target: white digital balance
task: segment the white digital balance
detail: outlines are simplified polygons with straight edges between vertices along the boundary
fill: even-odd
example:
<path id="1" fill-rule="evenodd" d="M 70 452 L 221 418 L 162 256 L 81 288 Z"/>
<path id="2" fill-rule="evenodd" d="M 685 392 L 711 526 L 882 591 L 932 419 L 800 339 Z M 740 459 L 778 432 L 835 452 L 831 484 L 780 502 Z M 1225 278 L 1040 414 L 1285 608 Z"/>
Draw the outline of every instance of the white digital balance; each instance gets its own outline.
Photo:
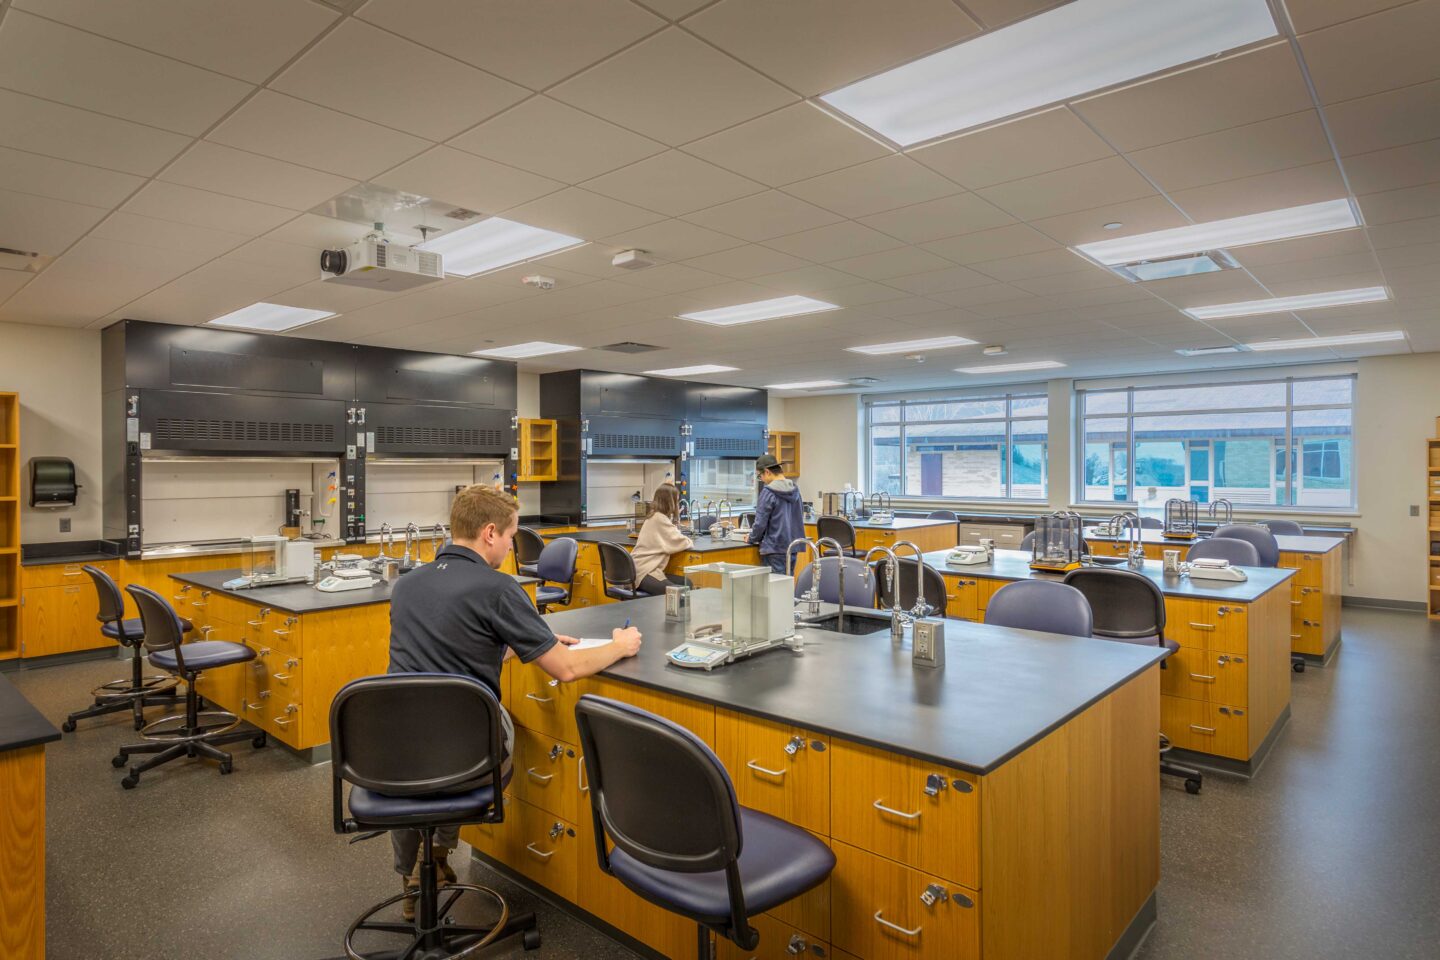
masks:
<path id="1" fill-rule="evenodd" d="M 1241 582 L 1248 580 L 1248 575 L 1241 569 L 1231 566 L 1228 560 L 1213 558 L 1200 558 L 1189 563 L 1189 574 L 1192 579 L 1204 579 L 1220 581 Z"/>

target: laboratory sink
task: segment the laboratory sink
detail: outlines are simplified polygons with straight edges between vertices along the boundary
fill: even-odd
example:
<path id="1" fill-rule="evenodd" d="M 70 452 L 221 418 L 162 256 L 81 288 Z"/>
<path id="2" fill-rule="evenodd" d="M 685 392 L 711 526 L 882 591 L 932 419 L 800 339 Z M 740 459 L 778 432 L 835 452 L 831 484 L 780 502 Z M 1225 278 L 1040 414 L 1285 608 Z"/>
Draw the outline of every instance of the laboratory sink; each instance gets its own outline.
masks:
<path id="1" fill-rule="evenodd" d="M 834 613 L 813 617 L 803 618 L 798 625 L 802 627 L 812 627 L 849 635 L 866 635 L 889 630 L 891 618 L 889 613 L 858 608 L 853 610 L 847 609 L 843 615 L 843 621 L 840 614 Z"/>

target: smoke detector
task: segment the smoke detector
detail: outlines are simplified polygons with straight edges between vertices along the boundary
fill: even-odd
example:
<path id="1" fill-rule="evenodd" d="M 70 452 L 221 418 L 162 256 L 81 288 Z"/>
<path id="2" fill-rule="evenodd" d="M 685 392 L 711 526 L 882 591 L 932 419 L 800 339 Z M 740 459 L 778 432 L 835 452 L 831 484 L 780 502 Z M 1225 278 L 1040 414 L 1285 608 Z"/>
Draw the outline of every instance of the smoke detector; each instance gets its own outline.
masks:
<path id="1" fill-rule="evenodd" d="M 904 359 L 912 361 L 918 364 L 924 363 L 926 358 L 924 354 L 920 353 L 913 353 L 904 355 Z"/>
<path id="2" fill-rule="evenodd" d="M 983 348 L 983 354 L 986 356 L 1001 356 L 1006 355 L 1008 351 L 1003 345 L 996 344 L 994 345 L 988 345 Z"/>
<path id="3" fill-rule="evenodd" d="M 654 261 L 645 256 L 645 251 L 634 249 L 620 251 L 612 259 L 612 266 L 623 269 L 634 270 L 646 268 L 654 265 Z"/>
<path id="4" fill-rule="evenodd" d="M 537 274 L 522 277 L 522 283 L 527 286 L 533 287 L 542 290 L 552 290 L 556 284 L 555 278 Z"/>

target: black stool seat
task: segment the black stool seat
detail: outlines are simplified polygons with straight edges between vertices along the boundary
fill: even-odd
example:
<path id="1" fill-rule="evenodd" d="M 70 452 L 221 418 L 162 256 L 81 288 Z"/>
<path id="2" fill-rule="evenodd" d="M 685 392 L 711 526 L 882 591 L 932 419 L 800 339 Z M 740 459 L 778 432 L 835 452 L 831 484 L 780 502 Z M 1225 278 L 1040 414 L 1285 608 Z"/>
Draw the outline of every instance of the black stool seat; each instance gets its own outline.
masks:
<path id="1" fill-rule="evenodd" d="M 537 605 L 543 605 L 553 603 L 563 603 L 568 598 L 569 592 L 563 588 L 540 585 L 542 586 L 537 587 L 536 595 Z"/>
<path id="2" fill-rule="evenodd" d="M 123 642 L 138 643 L 144 636 L 143 622 L 140 618 L 131 618 L 102 624 L 101 633 L 108 638 Z M 193 631 L 193 622 L 180 617 L 183 632 L 187 633 Z"/>
<path id="3" fill-rule="evenodd" d="M 225 641 L 200 641 L 183 645 L 183 669 L 199 671 L 254 660 L 257 652 L 243 644 Z M 182 669 L 174 649 L 150 653 L 148 661 L 154 666 L 173 671 Z"/>
<path id="4" fill-rule="evenodd" d="M 829 847 L 811 835 L 773 816 L 742 806 L 739 810 L 744 843 L 738 862 L 746 909 L 751 913 L 762 913 L 790 900 L 824 880 L 834 868 L 836 859 Z M 704 924 L 721 925 L 730 920 L 732 908 L 725 870 L 686 874 L 646 866 L 617 848 L 610 852 L 610 866 L 615 876 L 637 893 L 667 908 Z"/>
<path id="5" fill-rule="evenodd" d="M 493 785 L 487 784 L 470 791 L 450 794 L 432 794 L 409 796 L 392 796 L 357 786 L 352 788 L 348 801 L 352 816 L 373 825 L 383 823 L 393 826 L 423 826 L 437 821 L 474 817 L 476 823 L 487 819 L 496 800 Z"/>

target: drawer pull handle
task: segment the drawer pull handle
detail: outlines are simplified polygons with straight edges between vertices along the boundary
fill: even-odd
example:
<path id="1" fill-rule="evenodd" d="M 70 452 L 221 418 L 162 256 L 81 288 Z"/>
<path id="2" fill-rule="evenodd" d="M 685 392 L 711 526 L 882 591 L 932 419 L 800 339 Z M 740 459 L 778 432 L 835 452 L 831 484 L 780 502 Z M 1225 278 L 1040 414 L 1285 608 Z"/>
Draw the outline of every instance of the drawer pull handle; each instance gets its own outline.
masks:
<path id="1" fill-rule="evenodd" d="M 1194 622 L 1193 621 L 1188 624 L 1192 628 L 1203 631 L 1215 631 L 1215 625 L 1213 624 Z"/>
<path id="2" fill-rule="evenodd" d="M 1293 599 L 1289 601 L 1292 606 L 1302 606 L 1302 601 Z"/>
<path id="3" fill-rule="evenodd" d="M 556 851 L 543 851 L 535 847 L 533 843 L 527 843 L 526 848 L 529 852 L 543 860 L 547 860 L 554 855 Z"/>
<path id="4" fill-rule="evenodd" d="M 1291 634 L 1290 637 L 1293 640 L 1297 640 L 1302 639 L 1302 634 Z"/>
<path id="5" fill-rule="evenodd" d="M 1211 683 L 1215 682 L 1216 677 L 1212 675 L 1206 675 L 1191 673 L 1190 676 L 1192 680 L 1203 682 Z"/>
<path id="6" fill-rule="evenodd" d="M 553 701 L 554 698 L 537 696 L 536 694 L 527 692 L 525 695 L 526 698 L 540 703 L 549 703 Z"/>
<path id="7" fill-rule="evenodd" d="M 277 628 L 272 631 L 276 636 L 289 636 L 291 631 L 285 629 L 281 629 Z"/>
<path id="8" fill-rule="evenodd" d="M 583 754 L 578 759 L 579 770 L 577 779 L 580 792 L 587 792 L 590 790 L 586 781 L 586 773 Z"/>
<path id="9" fill-rule="evenodd" d="M 554 774 L 540 774 L 536 772 L 535 768 L 527 768 L 527 775 L 533 779 L 543 784 L 547 784 L 554 779 Z"/>
<path id="10" fill-rule="evenodd" d="M 885 920 L 882 915 L 882 911 L 877 910 L 874 915 L 874 920 L 884 927 L 908 937 L 917 937 L 921 934 L 923 927 L 919 927 L 912 929 L 908 929 L 889 921 Z"/>
<path id="11" fill-rule="evenodd" d="M 1194 731 L 1208 735 L 1213 735 L 1216 733 L 1216 729 L 1214 728 L 1191 724 L 1190 729 Z"/>
<path id="12" fill-rule="evenodd" d="M 274 679 L 283 682 L 287 682 L 291 679 L 291 675 L 286 673 L 277 673 L 272 675 Z"/>
<path id="13" fill-rule="evenodd" d="M 873 807 L 880 812 L 900 817 L 909 820 L 915 820 L 920 818 L 923 811 L 916 811 L 912 813 L 908 813 L 884 806 L 881 800 L 877 800 L 873 802 Z"/>
<path id="14" fill-rule="evenodd" d="M 747 767 L 762 774 L 773 777 L 782 777 L 787 773 L 787 769 L 773 770 L 760 766 L 756 760 L 749 760 L 746 764 Z"/>
<path id="15" fill-rule="evenodd" d="M 195 601 L 190 605 L 194 608 L 204 608 L 209 605 L 205 602 Z"/>

